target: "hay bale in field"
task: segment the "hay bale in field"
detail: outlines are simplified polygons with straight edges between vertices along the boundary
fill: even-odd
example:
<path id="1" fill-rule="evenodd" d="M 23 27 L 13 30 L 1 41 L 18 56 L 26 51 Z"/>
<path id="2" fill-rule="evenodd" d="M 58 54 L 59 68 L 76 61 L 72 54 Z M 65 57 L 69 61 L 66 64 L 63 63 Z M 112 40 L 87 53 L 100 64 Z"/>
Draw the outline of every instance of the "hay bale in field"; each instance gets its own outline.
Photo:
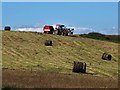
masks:
<path id="1" fill-rule="evenodd" d="M 81 72 L 82 73 L 86 73 L 86 63 L 84 62 L 78 62 L 74 61 L 73 70 L 73 72 L 80 73 Z"/>
<path id="2" fill-rule="evenodd" d="M 9 31 L 11 30 L 11 27 L 9 26 L 5 26 L 4 30 Z"/>
<path id="3" fill-rule="evenodd" d="M 46 46 L 52 46 L 52 40 L 46 40 L 45 43 Z"/>
<path id="4" fill-rule="evenodd" d="M 104 53 L 103 52 L 102 59 L 107 60 L 111 60 L 112 58 L 112 56 L 110 54 Z"/>

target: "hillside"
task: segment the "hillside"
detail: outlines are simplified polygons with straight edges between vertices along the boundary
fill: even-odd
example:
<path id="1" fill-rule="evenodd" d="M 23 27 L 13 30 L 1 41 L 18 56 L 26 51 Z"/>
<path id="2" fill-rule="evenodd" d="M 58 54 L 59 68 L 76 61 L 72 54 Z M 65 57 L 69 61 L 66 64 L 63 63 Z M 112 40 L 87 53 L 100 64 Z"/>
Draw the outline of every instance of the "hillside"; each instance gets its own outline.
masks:
<path id="1" fill-rule="evenodd" d="M 3 71 L 4 69 L 13 70 L 22 70 L 35 71 L 46 72 L 64 74 L 76 76 L 83 75 L 81 74 L 73 73 L 72 71 L 73 65 L 73 61 L 79 61 L 86 62 L 87 64 L 87 74 L 91 76 L 106 77 L 117 79 L 118 71 L 118 44 L 116 43 L 105 41 L 96 40 L 92 39 L 79 37 L 63 36 L 54 35 L 38 33 L 36 32 L 24 32 L 6 31 L 1 31 L 2 33 L 2 61 Z M 101 57 L 104 52 L 110 53 L 112 56 L 112 60 L 110 61 L 102 60 Z M 51 39 L 53 42 L 53 46 L 45 46 L 44 43 L 46 39 Z"/>
<path id="2" fill-rule="evenodd" d="M 98 40 L 108 41 L 111 42 L 119 43 L 120 45 L 120 41 L 119 38 L 120 40 L 120 35 L 107 35 L 96 32 L 91 32 L 87 34 L 80 34 L 81 37 L 90 38 Z"/>

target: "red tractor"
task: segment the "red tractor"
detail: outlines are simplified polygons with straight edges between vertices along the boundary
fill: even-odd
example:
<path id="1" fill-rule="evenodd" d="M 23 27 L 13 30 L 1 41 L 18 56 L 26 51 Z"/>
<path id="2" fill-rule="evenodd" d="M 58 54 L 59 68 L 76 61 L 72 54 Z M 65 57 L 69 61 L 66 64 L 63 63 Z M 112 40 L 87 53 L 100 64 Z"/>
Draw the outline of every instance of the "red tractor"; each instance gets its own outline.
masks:
<path id="1" fill-rule="evenodd" d="M 73 34 L 73 31 L 72 33 L 73 29 L 71 30 L 70 28 L 66 28 L 65 25 L 60 24 L 56 24 L 56 25 L 49 26 L 45 25 L 43 29 L 44 33 L 53 34 L 67 36 Z"/>

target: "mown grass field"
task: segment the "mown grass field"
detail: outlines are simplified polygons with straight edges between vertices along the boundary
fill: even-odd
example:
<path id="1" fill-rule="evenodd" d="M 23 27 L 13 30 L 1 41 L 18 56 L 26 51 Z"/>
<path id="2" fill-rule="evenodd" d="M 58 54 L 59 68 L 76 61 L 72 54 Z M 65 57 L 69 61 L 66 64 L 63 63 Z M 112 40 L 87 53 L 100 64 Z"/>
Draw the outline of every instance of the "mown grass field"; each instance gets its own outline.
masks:
<path id="1" fill-rule="evenodd" d="M 2 58 L 3 80 L 3 86 L 12 84 L 19 87 L 40 87 L 38 88 L 45 87 L 74 87 L 72 88 L 79 87 L 86 87 L 84 86 L 90 87 L 117 87 L 118 71 L 118 46 L 119 44 L 111 42 L 97 40 L 79 37 L 65 36 L 52 35 L 33 32 L 25 32 L 5 31 L 1 31 L 2 33 Z M 72 71 L 73 65 L 73 61 L 77 61 L 86 62 L 87 66 L 87 69 L 86 74 L 74 73 Z M 112 56 L 112 60 L 110 61 L 102 60 L 101 57 L 104 52 L 110 53 Z M 53 46 L 45 46 L 44 43 L 46 39 L 51 39 L 53 42 Z M 23 82 L 28 80 L 32 80 L 27 82 L 32 83 L 33 84 L 26 84 Z M 103 84 L 98 84 L 95 86 L 95 81 Z M 48 83 L 47 82 L 47 81 L 52 82 L 52 84 Z M 80 82 L 82 82 L 83 81 L 82 85 Z M 29 78 L 26 77 L 28 76 Z M 41 80 L 43 81 L 38 81 Z M 103 80 L 102 82 L 100 81 Z"/>

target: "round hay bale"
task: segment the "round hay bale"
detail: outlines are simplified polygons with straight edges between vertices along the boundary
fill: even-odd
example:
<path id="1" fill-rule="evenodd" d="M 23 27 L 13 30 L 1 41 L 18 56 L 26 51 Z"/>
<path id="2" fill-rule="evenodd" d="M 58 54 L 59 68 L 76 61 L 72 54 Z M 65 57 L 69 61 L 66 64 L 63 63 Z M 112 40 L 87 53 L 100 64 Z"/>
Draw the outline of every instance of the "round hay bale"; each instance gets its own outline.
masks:
<path id="1" fill-rule="evenodd" d="M 45 43 L 46 46 L 52 46 L 52 40 L 46 40 Z"/>
<path id="2" fill-rule="evenodd" d="M 103 52 L 102 59 L 107 60 L 111 60 L 112 58 L 112 56 L 110 54 L 104 53 Z"/>
<path id="3" fill-rule="evenodd" d="M 4 30 L 9 31 L 11 30 L 11 27 L 9 26 L 5 26 Z"/>
<path id="4" fill-rule="evenodd" d="M 86 63 L 80 62 L 78 62 L 74 61 L 73 70 L 73 72 L 79 73 L 82 72 L 80 73 L 85 73 L 86 71 Z"/>

